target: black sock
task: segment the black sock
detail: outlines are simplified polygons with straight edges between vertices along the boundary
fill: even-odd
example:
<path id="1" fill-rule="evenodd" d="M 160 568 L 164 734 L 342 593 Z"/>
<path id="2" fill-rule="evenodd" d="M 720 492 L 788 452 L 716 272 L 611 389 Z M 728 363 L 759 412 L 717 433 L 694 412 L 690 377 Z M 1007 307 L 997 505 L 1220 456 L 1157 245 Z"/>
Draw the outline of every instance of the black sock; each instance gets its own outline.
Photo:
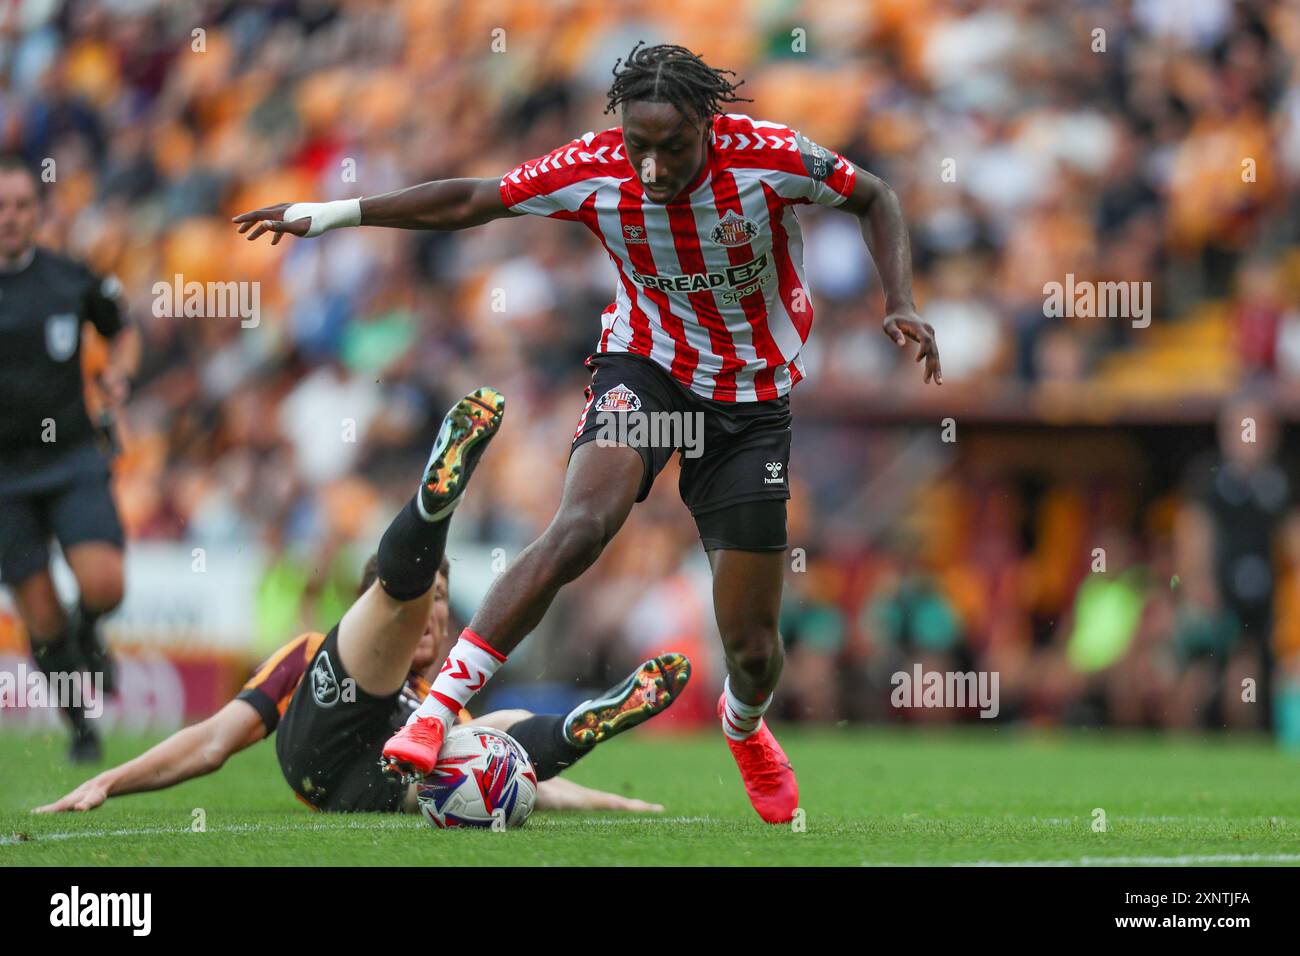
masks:
<path id="1" fill-rule="evenodd" d="M 76 613 L 73 617 L 72 633 L 76 647 L 83 649 L 96 646 L 95 630 L 98 622 L 104 612 L 89 608 L 83 603 L 79 601 Z"/>
<path id="2" fill-rule="evenodd" d="M 116 665 L 106 645 L 97 632 L 98 621 L 108 612 L 89 608 L 80 600 L 67 628 L 74 650 L 80 657 L 81 668 L 87 672 L 100 674 L 102 678 L 102 689 L 105 694 L 111 695 L 116 693 Z"/>
<path id="3" fill-rule="evenodd" d="M 45 640 L 31 639 L 31 649 L 32 657 L 37 666 L 46 677 L 49 693 L 54 694 L 54 681 L 50 679 L 52 674 L 71 674 L 82 670 L 81 662 L 65 630 L 53 638 Z M 82 735 L 86 730 L 87 719 L 81 706 L 69 706 L 62 709 L 67 716 L 75 732 Z"/>
<path id="4" fill-rule="evenodd" d="M 508 734 L 516 740 L 531 757 L 539 781 L 554 777 L 594 748 L 576 746 L 568 741 L 563 732 L 564 717 L 553 715 L 533 715 L 509 727 Z"/>
<path id="5" fill-rule="evenodd" d="M 377 566 L 379 583 L 388 595 L 399 601 L 413 600 L 428 591 L 435 579 L 443 559 L 450 518 L 434 522 L 426 521 L 419 512 L 414 496 L 392 521 L 382 538 L 378 549 Z"/>

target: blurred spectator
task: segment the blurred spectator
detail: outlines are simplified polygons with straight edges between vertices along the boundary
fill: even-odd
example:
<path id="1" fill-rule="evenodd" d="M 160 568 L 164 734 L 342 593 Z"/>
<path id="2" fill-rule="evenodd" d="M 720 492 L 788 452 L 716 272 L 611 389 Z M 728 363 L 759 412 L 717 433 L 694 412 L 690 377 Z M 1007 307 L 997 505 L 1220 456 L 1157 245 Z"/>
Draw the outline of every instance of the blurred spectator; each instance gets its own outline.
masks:
<path id="1" fill-rule="evenodd" d="M 785 709 L 790 717 L 821 722 L 833 722 L 844 718 L 839 662 L 846 644 L 848 626 L 843 610 L 837 605 L 833 591 L 834 574 L 825 561 L 815 561 L 807 568 L 787 576 L 779 625 L 785 644 L 786 661 L 783 673 L 781 697 L 786 703 Z"/>
<path id="2" fill-rule="evenodd" d="M 1177 544 L 1183 598 L 1174 635 L 1182 669 L 1170 721 L 1181 727 L 1224 724 L 1236 727 L 1270 727 L 1276 654 L 1273 642 L 1276 585 L 1274 551 L 1282 543 L 1297 543 L 1294 493 L 1287 473 L 1277 459 L 1278 423 L 1265 399 L 1243 395 L 1224 405 L 1219 422 L 1219 453 L 1216 460 L 1196 466 L 1189 476 L 1188 500 L 1179 518 Z"/>
<path id="3" fill-rule="evenodd" d="M 898 566 L 879 577 L 874 595 L 864 604 L 861 626 L 877 648 L 876 671 L 886 687 L 893 673 L 910 672 L 918 663 L 924 672 L 948 672 L 965 670 L 963 640 L 960 618 L 937 578 L 926 569 L 921 559 L 919 539 L 903 534 L 893 549 L 898 557 Z M 951 708 L 901 710 L 911 721 L 949 721 L 960 715 Z"/>

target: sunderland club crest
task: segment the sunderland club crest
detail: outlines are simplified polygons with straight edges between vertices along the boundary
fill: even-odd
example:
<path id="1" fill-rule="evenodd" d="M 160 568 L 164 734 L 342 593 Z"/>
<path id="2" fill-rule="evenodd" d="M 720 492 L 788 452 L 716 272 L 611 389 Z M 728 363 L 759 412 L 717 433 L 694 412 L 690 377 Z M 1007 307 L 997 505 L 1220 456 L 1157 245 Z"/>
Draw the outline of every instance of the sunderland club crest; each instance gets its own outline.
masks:
<path id="1" fill-rule="evenodd" d="M 619 385 L 608 390 L 601 396 L 596 405 L 596 412 L 619 412 L 636 411 L 641 408 L 641 401 L 635 392 L 624 384 Z"/>
<path id="2" fill-rule="evenodd" d="M 714 243 L 728 247 L 734 247 L 744 245 L 750 241 L 757 235 L 758 227 L 754 221 L 739 215 L 733 210 L 729 210 L 714 227 L 711 233 L 711 239 Z"/>

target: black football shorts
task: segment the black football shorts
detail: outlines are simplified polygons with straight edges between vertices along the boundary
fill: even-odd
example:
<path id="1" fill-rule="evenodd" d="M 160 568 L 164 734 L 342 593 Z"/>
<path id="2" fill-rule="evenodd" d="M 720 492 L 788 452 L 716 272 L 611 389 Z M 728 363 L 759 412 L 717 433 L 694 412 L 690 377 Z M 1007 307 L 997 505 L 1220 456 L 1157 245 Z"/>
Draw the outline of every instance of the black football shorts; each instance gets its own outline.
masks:
<path id="1" fill-rule="evenodd" d="M 287 783 L 307 804 L 326 812 L 400 812 L 407 789 L 395 775 L 380 768 L 383 744 L 393 735 L 400 691 L 380 698 L 366 693 L 358 687 L 343 667 L 338 651 L 337 626 L 329 632 L 299 684 L 276 728 L 276 752 Z"/>
<path id="2" fill-rule="evenodd" d="M 571 450 L 594 440 L 632 447 L 641 455 L 645 468 L 637 501 L 645 500 L 657 476 L 675 452 L 680 454 L 679 494 L 695 518 L 706 549 L 783 550 L 786 545 L 786 501 L 790 498 L 788 477 L 791 442 L 791 420 L 788 397 L 758 402 L 735 403 L 710 400 L 693 394 L 650 359 L 629 353 L 598 353 L 586 361 L 593 372 Z"/>
<path id="3" fill-rule="evenodd" d="M 52 459 L 40 458 L 29 463 L 19 460 L 7 461 L 0 471 L 0 580 L 14 586 L 48 567 L 50 558 L 49 541 L 55 538 L 65 552 L 73 546 L 91 541 L 109 543 L 120 549 L 124 546 L 124 535 L 110 489 L 110 470 L 107 462 L 93 445 L 85 445 Z"/>

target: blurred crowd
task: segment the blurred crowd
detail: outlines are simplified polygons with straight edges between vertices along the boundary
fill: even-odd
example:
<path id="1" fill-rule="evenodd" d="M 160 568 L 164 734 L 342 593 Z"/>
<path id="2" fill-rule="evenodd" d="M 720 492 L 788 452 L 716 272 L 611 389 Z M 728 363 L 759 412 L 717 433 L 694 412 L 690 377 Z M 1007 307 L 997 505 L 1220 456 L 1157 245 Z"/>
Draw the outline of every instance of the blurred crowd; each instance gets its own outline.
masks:
<path id="1" fill-rule="evenodd" d="M 1261 377 L 1286 393 L 1300 358 L 1300 7 L 1287 3 L 1174 0 L 1061 4 L 1048 0 L 777 0 L 554 0 L 286 0 L 203 2 L 18 0 L 0 7 L 0 142 L 48 173 L 48 213 L 42 239 L 122 278 L 144 338 L 144 363 L 121 421 L 118 500 L 131 539 L 265 545 L 273 557 L 256 600 L 266 642 L 301 624 L 326 627 L 348 600 L 352 575 L 418 469 L 441 411 L 465 389 L 489 381 L 510 396 L 508 422 L 457 520 L 454 541 L 510 557 L 534 537 L 554 513 L 601 311 L 615 282 L 606 256 L 578 225 L 519 218 L 456 234 L 347 229 L 318 240 L 244 243 L 229 216 L 274 201 L 345 198 L 441 177 L 497 175 L 586 131 L 618 123 L 602 113 L 613 63 L 637 41 L 683 43 L 745 78 L 739 110 L 788 123 L 889 181 L 911 222 L 918 306 L 938 330 L 947 394 L 924 394 L 915 368 L 878 331 L 882 299 L 854 220 L 821 209 L 800 210 L 817 317 L 796 402 L 845 410 L 796 427 L 786 715 L 829 720 L 886 716 L 889 664 L 898 654 L 1002 670 L 1009 711 L 1031 718 L 1182 725 L 1231 721 L 1222 634 L 1213 674 L 1199 677 L 1174 621 L 1187 606 L 1228 606 L 1209 571 L 1198 588 L 1170 586 L 1180 532 L 1209 498 L 1185 485 L 1142 507 L 1101 507 L 1126 489 L 1058 485 L 1028 501 L 1006 477 L 919 441 L 854 425 L 852 411 L 885 396 L 927 408 L 970 408 L 994 394 L 1079 385 L 1131 396 L 1226 391 Z M 670 471 L 581 587 L 562 599 L 534 643 L 556 677 L 592 680 L 648 644 L 689 644 L 707 665 L 712 645 L 706 570 Z M 1118 318 L 1045 318 L 1043 285 L 1076 280 L 1151 282 L 1154 313 L 1149 329 Z M 160 315 L 158 284 L 258 282 L 259 318 Z M 1279 633 L 1269 657 L 1293 668 L 1298 639 Z M 1109 555 L 1104 577 L 1094 575 L 1091 541 Z M 836 460 L 834 475 L 800 464 Z"/>

